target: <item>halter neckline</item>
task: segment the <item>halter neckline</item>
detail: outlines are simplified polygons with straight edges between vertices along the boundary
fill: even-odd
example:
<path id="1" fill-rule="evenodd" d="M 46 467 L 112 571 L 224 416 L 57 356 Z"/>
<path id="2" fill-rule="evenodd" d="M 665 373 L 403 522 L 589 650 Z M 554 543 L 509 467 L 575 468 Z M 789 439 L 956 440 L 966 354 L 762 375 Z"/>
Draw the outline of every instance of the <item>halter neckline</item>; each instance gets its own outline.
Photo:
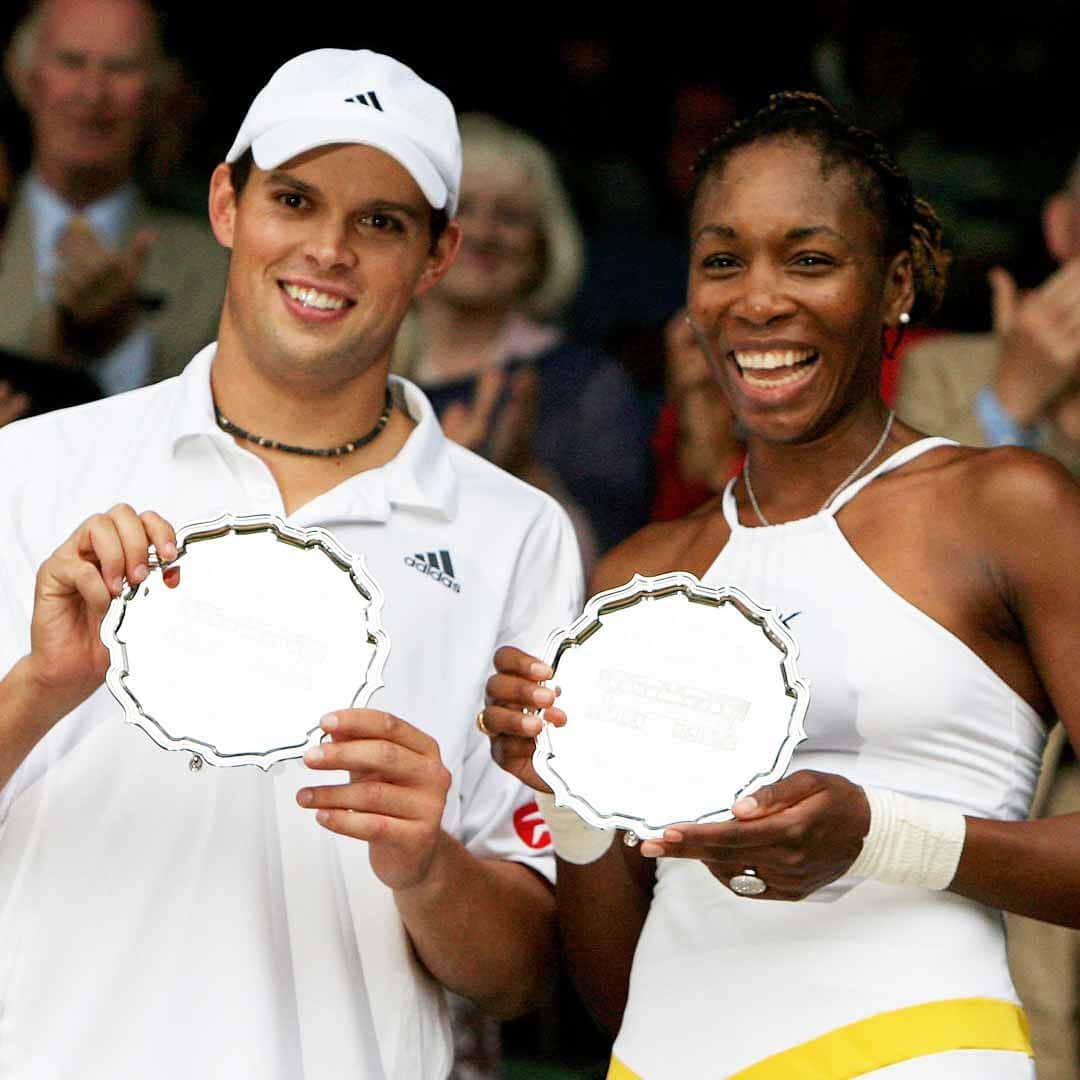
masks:
<path id="1" fill-rule="evenodd" d="M 725 519 L 732 531 L 746 529 L 770 529 L 783 528 L 824 517 L 832 517 L 844 506 L 876 478 L 900 467 L 931 450 L 943 446 L 957 445 L 954 440 L 941 437 L 925 437 L 896 451 L 869 472 L 854 481 L 834 496 L 829 504 L 810 516 L 768 526 L 757 525 L 745 526 L 739 522 L 737 505 L 734 495 L 734 487 L 737 477 L 733 477 L 725 487 L 722 499 L 722 508 Z"/>

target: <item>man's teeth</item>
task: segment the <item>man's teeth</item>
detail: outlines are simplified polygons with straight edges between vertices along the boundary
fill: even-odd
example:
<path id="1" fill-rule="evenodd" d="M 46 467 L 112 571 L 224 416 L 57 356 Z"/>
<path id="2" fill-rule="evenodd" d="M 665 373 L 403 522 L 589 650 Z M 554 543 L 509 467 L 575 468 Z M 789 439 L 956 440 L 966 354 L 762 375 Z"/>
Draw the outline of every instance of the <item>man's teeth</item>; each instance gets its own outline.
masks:
<path id="1" fill-rule="evenodd" d="M 815 351 L 810 349 L 792 350 L 750 351 L 735 350 L 734 356 L 737 363 L 742 370 L 750 369 L 769 370 L 793 366 L 801 362 L 808 360 L 816 355 Z"/>
<path id="2" fill-rule="evenodd" d="M 347 302 L 344 298 L 329 295 L 309 287 L 300 287 L 284 282 L 283 288 L 290 297 L 306 306 L 324 310 L 337 310 L 343 308 Z"/>

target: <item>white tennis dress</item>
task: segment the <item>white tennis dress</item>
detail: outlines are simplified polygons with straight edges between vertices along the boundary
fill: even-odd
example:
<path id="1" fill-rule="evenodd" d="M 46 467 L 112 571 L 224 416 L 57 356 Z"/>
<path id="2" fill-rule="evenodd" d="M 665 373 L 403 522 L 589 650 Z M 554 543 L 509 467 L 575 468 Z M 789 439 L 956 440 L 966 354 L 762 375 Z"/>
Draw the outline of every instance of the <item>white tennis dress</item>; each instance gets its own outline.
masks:
<path id="1" fill-rule="evenodd" d="M 952 893 L 885 885 L 855 878 L 844 878 L 799 904 L 737 898 L 697 861 L 660 859 L 653 902 L 636 952 L 627 1007 L 609 1077 L 660 1080 L 735 1076 L 748 1080 L 833 1079 L 858 1076 L 1000 1080 L 1034 1077 L 1024 1022 L 1007 967 L 1001 913 Z M 951 805 L 974 817 L 1015 820 L 1026 817 L 1036 781 L 1046 731 L 1037 713 L 958 638 L 891 589 L 858 557 L 835 520 L 836 513 L 874 479 L 950 441 L 926 438 L 905 448 L 839 494 L 830 507 L 811 517 L 773 526 L 747 528 L 738 523 L 732 482 L 723 494 L 723 511 L 732 536 L 702 579 L 709 584 L 737 584 L 759 603 L 775 607 L 800 643 L 800 671 L 812 684 L 806 739 L 794 756 L 790 770 L 813 769 Z"/>

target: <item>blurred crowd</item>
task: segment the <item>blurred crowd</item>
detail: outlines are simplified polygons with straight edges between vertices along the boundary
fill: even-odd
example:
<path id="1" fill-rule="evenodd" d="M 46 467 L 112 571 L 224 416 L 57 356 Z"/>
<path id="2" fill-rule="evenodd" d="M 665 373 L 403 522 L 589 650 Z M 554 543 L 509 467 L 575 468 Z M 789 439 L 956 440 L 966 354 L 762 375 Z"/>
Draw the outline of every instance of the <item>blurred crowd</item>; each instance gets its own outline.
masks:
<path id="1" fill-rule="evenodd" d="M 565 85 L 541 91 L 566 122 L 544 142 L 501 117 L 499 92 L 462 118 L 464 173 L 459 214 L 465 236 L 456 266 L 413 310 L 398 343 L 394 369 L 425 389 L 450 437 L 553 495 L 568 509 L 588 563 L 646 523 L 685 515 L 715 497 L 743 465 L 740 435 L 680 307 L 686 254 L 683 219 L 694 153 L 732 116 L 743 89 L 720 78 L 690 79 L 650 109 L 667 109 L 669 122 L 660 180 L 647 176 L 623 143 L 628 123 L 611 114 L 645 106 L 611 96 L 611 43 L 584 39 L 560 44 Z M 55 0 L 31 7 L 6 44 L 7 130 L 0 128 L 0 424 L 171 377 L 215 334 L 227 261 L 206 223 L 187 137 L 206 101 L 163 42 L 158 12 L 140 0 Z M 804 81 L 888 136 L 947 223 L 958 269 L 941 325 L 908 331 L 889 343 L 882 392 L 908 423 L 974 445 L 1018 444 L 1052 455 L 1080 475 L 1080 160 L 1067 164 L 1080 148 L 1071 109 L 1049 154 L 1058 178 L 1038 193 L 1012 191 L 1000 160 L 949 144 L 932 127 L 912 121 L 909 103 L 919 84 L 918 58 L 900 36 L 861 31 L 855 49 L 845 19 L 837 18 L 804 50 Z M 1042 1077 L 1079 1076 L 1080 948 L 1074 931 L 1014 919 L 1015 975 L 1033 1022 Z M 587 1062 L 604 1058 L 598 1036 L 576 1012 L 569 990 L 557 1010 L 506 1030 L 511 1050 Z M 1037 812 L 1080 810 L 1080 776 L 1063 737 L 1053 738 Z M 497 1075 L 498 1031 L 464 1014 L 461 1076 Z M 1032 257 L 1022 238 L 1040 229 L 1035 219 L 1018 233 L 995 211 L 1010 200 L 1028 209 L 1041 200 L 1044 256 Z"/>

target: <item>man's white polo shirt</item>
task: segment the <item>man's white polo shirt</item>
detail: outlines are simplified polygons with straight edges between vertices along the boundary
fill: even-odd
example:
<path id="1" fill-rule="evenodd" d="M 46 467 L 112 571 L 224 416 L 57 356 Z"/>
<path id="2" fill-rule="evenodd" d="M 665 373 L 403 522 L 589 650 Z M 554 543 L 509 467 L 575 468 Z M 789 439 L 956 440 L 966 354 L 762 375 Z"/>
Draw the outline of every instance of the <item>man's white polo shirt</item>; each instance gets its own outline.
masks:
<path id="1" fill-rule="evenodd" d="M 294 801 L 300 786 L 334 780 L 292 760 L 265 773 L 252 767 L 188 770 L 189 754 L 163 751 L 124 718 L 104 687 L 49 732 L 0 793 L 0 1074 L 28 1078 L 279 1078 L 444 1077 L 452 1060 L 442 993 L 418 966 L 388 890 L 371 873 L 365 844 L 323 831 Z M 445 439 L 422 393 L 401 380 L 394 387 L 418 425 L 392 463 L 346 480 L 287 519 L 294 525 L 327 527 L 346 548 L 361 553 L 386 596 L 382 619 L 392 642 L 383 682 L 372 702 L 434 735 L 454 779 L 443 824 L 476 855 L 520 860 L 550 877 L 554 870 L 545 832 L 531 819 L 529 793 L 495 766 L 473 722 L 496 646 L 509 642 L 539 652 L 549 631 L 576 615 L 582 602 L 580 565 L 572 528 L 555 502 Z M 0 432 L 0 671 L 28 651 L 35 569 L 82 520 L 121 501 L 161 513 L 176 526 L 229 513 L 285 513 L 266 465 L 216 428 L 209 386 L 212 346 L 198 355 L 180 378 L 93 404 L 24 421 Z"/>

